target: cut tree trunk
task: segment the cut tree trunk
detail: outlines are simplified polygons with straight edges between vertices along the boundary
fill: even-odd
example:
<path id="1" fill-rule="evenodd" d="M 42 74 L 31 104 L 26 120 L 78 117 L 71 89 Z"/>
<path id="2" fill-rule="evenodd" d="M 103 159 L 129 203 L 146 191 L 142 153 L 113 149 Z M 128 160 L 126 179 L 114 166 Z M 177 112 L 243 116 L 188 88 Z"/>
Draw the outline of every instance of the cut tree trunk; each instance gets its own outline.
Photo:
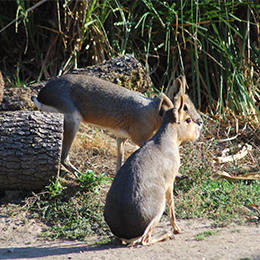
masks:
<path id="1" fill-rule="evenodd" d="M 30 190 L 39 191 L 49 184 L 50 180 L 54 180 L 58 176 L 59 172 L 60 160 L 62 143 L 63 123 L 63 114 L 55 113 L 45 113 L 37 111 L 17 111 L 13 112 L 4 112 L 0 113 L 0 192 L 2 193 L 7 190 Z"/>

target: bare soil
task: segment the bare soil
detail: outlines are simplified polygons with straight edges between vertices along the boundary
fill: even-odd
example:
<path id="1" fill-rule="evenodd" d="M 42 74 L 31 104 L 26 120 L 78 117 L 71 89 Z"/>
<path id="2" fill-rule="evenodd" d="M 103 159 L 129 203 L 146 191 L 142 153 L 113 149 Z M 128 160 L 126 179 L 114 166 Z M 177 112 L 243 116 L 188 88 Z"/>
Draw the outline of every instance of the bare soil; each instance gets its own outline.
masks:
<path id="1" fill-rule="evenodd" d="M 260 228 L 256 226 L 241 226 L 233 225 L 223 228 L 212 229 L 211 224 L 208 220 L 204 219 L 179 220 L 178 223 L 183 232 L 174 236 L 174 239 L 162 242 L 149 246 L 142 246 L 138 245 L 133 247 L 117 246 L 110 242 L 104 244 L 100 243 L 100 238 L 95 236 L 89 238 L 85 241 L 65 241 L 61 240 L 51 241 L 45 241 L 40 239 L 39 235 L 46 227 L 43 223 L 36 220 L 30 220 L 25 225 L 20 215 L 11 219 L 1 216 L 0 229 L 0 259 L 79 259 L 143 259 L 235 259 L 249 259 L 253 260 L 260 259 Z M 171 229 L 169 221 L 165 221 L 159 223 L 154 232 L 154 234 Z M 206 231 L 211 231 L 212 235 L 199 241 L 195 240 L 195 236 Z"/>
<path id="2" fill-rule="evenodd" d="M 18 214 L 13 216 L 9 214 L 8 207 L 13 206 L 10 202 L 2 200 L 2 204 L 0 207 L 0 259 L 110 259 L 224 259 L 243 259 L 260 260 L 260 227 L 256 225 L 239 225 L 231 224 L 222 228 L 213 228 L 212 223 L 206 219 L 200 219 L 178 220 L 178 224 L 182 230 L 182 233 L 174 236 L 174 239 L 162 242 L 149 246 L 142 246 L 138 245 L 133 247 L 120 246 L 114 245 L 111 241 L 107 242 L 102 237 L 94 236 L 88 238 L 84 241 L 73 241 L 63 240 L 47 241 L 42 239 L 40 235 L 48 227 L 39 219 L 28 219 L 26 213 L 22 211 Z M 97 131 L 93 128 L 82 125 L 73 146 L 70 154 L 71 160 L 75 166 L 82 170 L 88 168 L 93 170 L 98 173 L 107 172 L 110 176 L 114 176 L 114 172 L 116 159 L 116 142 L 110 134 L 104 131 Z M 245 165 L 256 163 L 254 167 L 257 167 L 257 160 L 259 160 L 259 148 L 254 147 L 254 151 L 251 152 L 249 157 L 245 158 Z M 172 229 L 167 218 L 159 224 L 152 235 Z M 137 147 L 130 142 L 127 142 L 126 149 L 126 159 Z M 211 138 L 206 131 L 204 137 L 197 142 L 204 143 Z M 210 235 L 201 239 L 203 240 L 196 240 L 196 236 L 205 232 Z M 215 152 L 210 151 L 209 158 Z M 224 147 L 219 146 L 215 149 L 223 149 Z M 109 186 L 103 188 L 108 191 Z M 215 170 L 220 166 L 216 165 Z M 205 149 L 200 144 L 201 149 Z"/>

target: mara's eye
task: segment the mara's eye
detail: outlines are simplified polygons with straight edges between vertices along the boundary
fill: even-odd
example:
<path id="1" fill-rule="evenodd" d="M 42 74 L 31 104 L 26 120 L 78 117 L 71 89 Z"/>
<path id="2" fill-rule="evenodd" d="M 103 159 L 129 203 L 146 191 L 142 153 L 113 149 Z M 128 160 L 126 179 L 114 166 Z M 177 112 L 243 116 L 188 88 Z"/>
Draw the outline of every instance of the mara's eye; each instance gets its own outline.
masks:
<path id="1" fill-rule="evenodd" d="M 189 118 L 185 120 L 187 121 L 185 122 L 190 123 L 191 121 L 191 119 Z"/>
<path id="2" fill-rule="evenodd" d="M 185 104 L 184 107 L 184 111 L 188 111 L 188 108 Z"/>

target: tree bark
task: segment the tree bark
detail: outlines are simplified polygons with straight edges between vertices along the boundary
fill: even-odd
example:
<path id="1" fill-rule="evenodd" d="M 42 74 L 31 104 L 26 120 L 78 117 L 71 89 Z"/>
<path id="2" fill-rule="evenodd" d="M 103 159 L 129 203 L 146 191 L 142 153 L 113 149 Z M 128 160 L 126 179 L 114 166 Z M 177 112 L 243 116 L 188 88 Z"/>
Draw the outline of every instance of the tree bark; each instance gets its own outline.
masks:
<path id="1" fill-rule="evenodd" d="M 55 113 L 45 113 L 37 111 L 17 111 L 13 112 L 4 112 L 0 113 L 0 192 L 4 192 L 6 190 L 28 190 L 41 191 L 47 184 L 48 186 L 50 180 L 54 180 L 58 175 L 59 171 L 62 142 L 63 124 L 63 114 Z"/>
<path id="2" fill-rule="evenodd" d="M 4 82 L 1 71 L 0 72 L 0 106 L 1 104 L 3 99 L 4 89 Z"/>

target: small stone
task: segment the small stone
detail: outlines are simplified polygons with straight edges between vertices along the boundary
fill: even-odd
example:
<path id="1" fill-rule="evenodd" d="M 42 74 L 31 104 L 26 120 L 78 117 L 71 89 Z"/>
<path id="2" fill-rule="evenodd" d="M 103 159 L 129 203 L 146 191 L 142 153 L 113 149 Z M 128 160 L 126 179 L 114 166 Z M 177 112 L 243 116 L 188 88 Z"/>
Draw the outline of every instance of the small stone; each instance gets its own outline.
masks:
<path id="1" fill-rule="evenodd" d="M 8 251 L 8 253 L 13 253 L 14 252 L 14 248 L 9 248 Z"/>

